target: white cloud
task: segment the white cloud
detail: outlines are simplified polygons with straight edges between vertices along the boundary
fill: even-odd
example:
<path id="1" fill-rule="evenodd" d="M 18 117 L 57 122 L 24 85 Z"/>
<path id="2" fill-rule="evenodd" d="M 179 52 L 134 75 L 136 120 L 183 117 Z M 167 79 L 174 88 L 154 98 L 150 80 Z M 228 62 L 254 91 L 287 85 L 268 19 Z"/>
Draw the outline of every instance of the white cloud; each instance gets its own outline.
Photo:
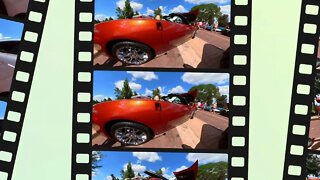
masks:
<path id="1" fill-rule="evenodd" d="M 224 85 L 226 86 L 218 86 L 220 94 L 222 95 L 226 95 L 227 97 L 227 103 L 229 103 L 229 85 Z"/>
<path id="2" fill-rule="evenodd" d="M 231 13 L 230 15 L 231 9 L 231 5 L 223 5 L 225 6 L 220 6 L 222 14 L 227 14 L 228 16 L 229 22 L 231 18 Z"/>
<path id="3" fill-rule="evenodd" d="M 174 172 L 178 172 L 188 168 L 188 167 L 184 165 L 180 167 L 175 170 Z"/>
<path id="4" fill-rule="evenodd" d="M 101 21 L 105 20 L 108 16 L 107 16 L 104 14 L 99 14 L 95 15 L 94 19 L 96 20 L 100 20 Z"/>
<path id="5" fill-rule="evenodd" d="M 137 11 L 143 8 L 143 4 L 133 1 L 131 1 L 130 4 L 134 11 Z M 119 6 L 121 10 L 122 9 L 123 9 L 125 5 L 125 0 L 120 0 L 116 2 L 118 8 Z"/>
<path id="6" fill-rule="evenodd" d="M 100 101 L 105 100 L 103 99 L 107 99 L 109 98 L 103 95 L 94 95 L 93 98 L 93 100 Z"/>
<path id="7" fill-rule="evenodd" d="M 225 83 L 229 81 L 229 74 L 225 73 L 184 73 L 182 77 L 183 82 L 186 82 L 193 85 L 206 84 L 221 84 Z"/>
<path id="8" fill-rule="evenodd" d="M 196 162 L 194 161 L 198 160 L 199 164 L 203 164 L 213 162 L 218 162 L 223 161 L 227 162 L 228 161 L 228 157 L 227 154 L 221 154 L 205 153 L 189 153 L 186 158 L 187 160 L 191 162 Z"/>
<path id="9" fill-rule="evenodd" d="M 11 37 L 5 36 L 1 33 L 0 34 L 0 40 L 6 40 L 11 39 Z"/>
<path id="10" fill-rule="evenodd" d="M 168 91 L 168 94 L 173 93 L 177 93 L 177 94 L 186 92 L 182 86 L 179 85 L 175 87 Z"/>
<path id="11" fill-rule="evenodd" d="M 223 3 L 230 2 L 230 0 L 186 0 L 184 1 L 192 4 L 200 4 L 209 3 L 213 3 L 218 4 L 216 3 L 222 4 Z"/>
<path id="12" fill-rule="evenodd" d="M 158 79 L 158 76 L 153 72 L 144 72 L 140 71 L 142 72 L 136 71 L 128 71 L 127 73 L 132 75 L 134 79 L 143 79 L 147 81 L 152 81 L 150 80 Z"/>
<path id="13" fill-rule="evenodd" d="M 163 159 L 157 154 L 159 153 L 153 152 L 133 152 L 133 156 L 138 158 L 138 159 L 142 161 L 155 162 L 159 160 L 160 161 Z"/>
<path id="14" fill-rule="evenodd" d="M 154 15 L 154 10 L 153 10 L 148 7 L 147 8 L 146 15 L 150 16 L 148 15 Z"/>
<path id="15" fill-rule="evenodd" d="M 139 91 L 142 87 L 142 85 L 134 82 L 129 82 L 129 87 L 133 90 L 135 91 Z M 117 81 L 115 84 L 116 87 L 120 89 L 124 88 L 123 87 L 124 80 L 119 80 L 121 81 Z"/>
<path id="16" fill-rule="evenodd" d="M 135 174 L 144 172 L 147 168 L 145 168 L 147 167 L 139 164 L 131 164 L 132 168 L 132 170 L 133 170 Z M 127 168 L 128 163 L 127 163 L 123 165 L 123 169 L 124 171 L 128 169 Z"/>
<path id="17" fill-rule="evenodd" d="M 178 13 L 187 12 L 187 11 L 182 5 L 178 5 L 178 6 L 173 8 L 173 9 L 170 10 L 170 13 Z"/>
<path id="18" fill-rule="evenodd" d="M 111 176 L 107 176 L 106 179 L 107 180 L 113 180 Z"/>
<path id="19" fill-rule="evenodd" d="M 145 90 L 145 94 L 144 92 L 143 96 L 152 96 L 152 92 L 154 92 L 149 89 L 147 87 Z"/>

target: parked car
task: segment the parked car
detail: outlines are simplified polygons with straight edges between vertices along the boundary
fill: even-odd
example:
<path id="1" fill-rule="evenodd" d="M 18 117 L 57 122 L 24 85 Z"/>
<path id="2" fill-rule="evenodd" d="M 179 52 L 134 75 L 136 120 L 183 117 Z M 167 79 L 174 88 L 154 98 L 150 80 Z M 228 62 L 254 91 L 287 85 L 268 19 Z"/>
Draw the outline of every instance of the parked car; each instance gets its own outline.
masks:
<path id="1" fill-rule="evenodd" d="M 213 112 L 213 108 L 212 105 L 204 105 L 204 108 L 203 109 L 210 112 Z"/>
<path id="2" fill-rule="evenodd" d="M 214 30 L 214 26 L 212 25 L 208 25 L 204 28 L 207 30 L 212 31 Z"/>
<path id="3" fill-rule="evenodd" d="M 163 133 L 182 124 L 191 118 L 192 119 L 196 109 L 193 103 L 198 91 L 190 91 L 192 92 L 181 94 L 170 94 L 158 100 L 138 98 L 139 99 L 129 99 L 117 100 L 95 104 L 93 107 L 93 124 L 98 126 L 101 132 L 102 132 L 108 137 L 120 142 L 125 145 L 139 145 L 147 142 L 155 136 Z"/>
<path id="4" fill-rule="evenodd" d="M 0 41 L 0 98 L 8 98 L 11 85 L 11 82 L 13 77 L 15 66 L 16 61 L 19 48 L 19 45 L 20 41 Z"/>
<path id="5" fill-rule="evenodd" d="M 141 17 L 126 19 L 115 20 L 96 24 L 94 28 L 94 43 L 98 45 L 98 47 L 110 57 L 117 59 L 125 64 L 138 65 L 145 63 L 150 60 L 154 59 L 156 55 L 164 53 L 178 46 L 195 37 L 195 34 L 198 28 L 190 23 L 195 21 L 199 12 L 198 10 L 187 13 L 173 13 L 168 16 L 164 16 L 162 20 L 154 19 L 150 17 Z"/>

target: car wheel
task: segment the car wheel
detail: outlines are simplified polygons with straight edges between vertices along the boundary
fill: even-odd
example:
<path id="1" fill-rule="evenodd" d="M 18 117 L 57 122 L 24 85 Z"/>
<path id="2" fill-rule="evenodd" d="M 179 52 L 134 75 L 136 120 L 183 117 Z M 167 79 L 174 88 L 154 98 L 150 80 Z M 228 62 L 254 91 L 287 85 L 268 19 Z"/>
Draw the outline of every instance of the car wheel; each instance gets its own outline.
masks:
<path id="1" fill-rule="evenodd" d="M 154 58 L 154 55 L 150 47 L 146 46 L 146 45 L 134 42 L 126 41 L 122 41 L 124 42 L 119 42 L 113 45 L 112 48 L 112 53 L 114 57 L 125 64 L 134 65 L 139 65 L 145 63 Z"/>
<path id="2" fill-rule="evenodd" d="M 120 122 L 111 126 L 110 131 L 111 136 L 116 140 L 125 145 L 139 145 L 143 144 L 147 142 L 153 138 L 153 134 L 151 130 L 147 127 L 143 125 L 137 123 L 129 122 Z"/>

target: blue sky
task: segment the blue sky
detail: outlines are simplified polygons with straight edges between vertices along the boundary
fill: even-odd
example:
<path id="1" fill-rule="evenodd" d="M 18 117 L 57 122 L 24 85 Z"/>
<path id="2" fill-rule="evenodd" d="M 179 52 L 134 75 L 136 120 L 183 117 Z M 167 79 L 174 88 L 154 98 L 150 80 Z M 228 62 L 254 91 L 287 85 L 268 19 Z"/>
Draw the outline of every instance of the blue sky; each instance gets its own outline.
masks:
<path id="1" fill-rule="evenodd" d="M 189 167 L 198 159 L 199 164 L 208 164 L 206 163 L 225 161 L 226 163 L 228 158 L 227 154 L 207 153 L 188 153 L 158 152 L 113 152 L 103 151 L 101 160 L 98 164 L 103 166 L 93 175 L 93 180 L 109 180 L 108 176 L 112 175 L 113 173 L 116 177 L 120 177 L 120 172 L 124 167 L 130 161 L 132 165 L 134 171 L 143 175 L 145 170 L 151 170 L 155 171 L 161 169 L 163 170 L 165 174 L 164 176 L 168 178 L 173 177 L 173 172 L 185 169 Z"/>
<path id="2" fill-rule="evenodd" d="M 0 101 L 0 119 L 4 119 L 5 111 L 6 111 L 6 107 L 7 103 L 3 101 Z"/>
<path id="3" fill-rule="evenodd" d="M 19 39 L 20 41 L 22 33 L 23 29 L 23 23 L 21 23 L 4 19 L 0 18 L 0 41 L 14 39 Z"/>
<path id="4" fill-rule="evenodd" d="M 173 0 L 131 0 L 131 6 L 141 14 L 150 15 L 148 14 L 153 14 L 153 10 L 159 7 L 163 10 L 164 14 L 168 14 L 172 12 L 187 12 L 194 6 L 200 4 L 209 3 L 213 3 L 218 5 L 221 9 L 222 13 L 230 15 L 230 10 L 231 0 Z M 118 7 L 123 8 L 125 0 L 95 0 L 95 19 L 104 19 L 107 17 L 113 17 L 113 19 L 116 19 L 115 9 Z"/>
<path id="5" fill-rule="evenodd" d="M 213 84 L 219 87 L 220 93 L 229 96 L 229 74 L 225 73 L 214 73 L 174 72 L 161 72 L 139 71 L 94 71 L 93 89 L 93 93 L 94 99 L 99 101 L 109 97 L 112 99 L 115 99 L 114 90 L 117 87 L 121 89 L 123 85 L 123 81 L 127 78 L 129 81 L 129 86 L 140 95 L 144 95 L 146 96 L 151 95 L 153 89 L 159 88 L 162 95 L 166 95 L 170 93 L 182 93 L 187 92 L 192 86 L 202 84 Z"/>

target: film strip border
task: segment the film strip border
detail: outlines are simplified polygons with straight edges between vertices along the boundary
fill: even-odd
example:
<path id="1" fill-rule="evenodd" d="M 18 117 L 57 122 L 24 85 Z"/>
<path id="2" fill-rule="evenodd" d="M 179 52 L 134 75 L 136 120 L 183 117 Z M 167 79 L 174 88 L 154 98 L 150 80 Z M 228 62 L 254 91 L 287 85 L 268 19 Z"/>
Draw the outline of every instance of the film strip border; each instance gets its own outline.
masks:
<path id="1" fill-rule="evenodd" d="M 74 89 L 73 100 L 74 98 L 73 107 L 73 134 L 72 141 L 73 139 L 72 152 L 72 166 L 71 179 L 80 180 L 91 180 L 91 131 L 92 93 L 92 77 L 93 67 L 92 63 L 93 55 L 93 20 L 94 4 L 93 0 L 77 0 L 75 3 L 75 21 L 74 58 L 75 56 L 74 65 Z"/>
<path id="2" fill-rule="evenodd" d="M 232 32 L 230 46 L 231 44 L 231 63 L 230 84 L 231 82 L 230 91 L 231 96 L 230 99 L 230 113 L 229 134 L 229 142 L 228 159 L 229 164 L 228 177 L 232 180 L 241 180 L 248 179 L 248 155 L 249 121 L 250 80 L 250 58 L 251 54 L 250 50 L 251 42 L 251 0 L 233 0 L 231 8 L 231 25 Z"/>
<path id="3" fill-rule="evenodd" d="M 302 2 L 300 19 L 296 58 L 295 72 L 292 90 L 291 107 L 287 141 L 285 163 L 283 175 L 283 179 L 301 180 L 306 178 L 305 167 L 306 157 L 308 152 L 307 147 L 308 135 L 310 123 L 310 115 L 312 107 L 311 103 L 314 96 L 313 90 L 315 79 L 315 69 L 320 31 L 319 30 L 320 21 L 319 20 L 319 12 L 320 2 L 316 0 L 303 0 Z"/>
<path id="4" fill-rule="evenodd" d="M 43 31 L 44 23 L 46 18 L 46 14 L 49 2 L 49 0 L 30 0 L 28 10 L 27 18 L 25 21 L 22 39 L 20 45 L 20 52 L 17 58 L 11 89 L 11 96 L 7 104 L 7 108 L 0 137 L 0 179 L 11 179 L 17 151 L 18 147 L 25 114 L 30 90 L 39 49 Z"/>
<path id="5" fill-rule="evenodd" d="M 315 69 L 320 31 L 319 30 L 320 21 L 319 20 L 319 12 L 320 2 L 316 0 L 302 0 L 299 30 L 299 35 L 297 47 L 294 81 L 293 82 L 291 102 L 290 120 L 289 122 L 287 142 L 285 163 L 283 175 L 283 179 L 306 179 L 305 167 L 306 157 L 308 153 L 307 147 L 309 127 L 310 125 L 310 115 L 312 107 L 311 103 L 314 95 L 313 90 L 315 78 Z"/>

